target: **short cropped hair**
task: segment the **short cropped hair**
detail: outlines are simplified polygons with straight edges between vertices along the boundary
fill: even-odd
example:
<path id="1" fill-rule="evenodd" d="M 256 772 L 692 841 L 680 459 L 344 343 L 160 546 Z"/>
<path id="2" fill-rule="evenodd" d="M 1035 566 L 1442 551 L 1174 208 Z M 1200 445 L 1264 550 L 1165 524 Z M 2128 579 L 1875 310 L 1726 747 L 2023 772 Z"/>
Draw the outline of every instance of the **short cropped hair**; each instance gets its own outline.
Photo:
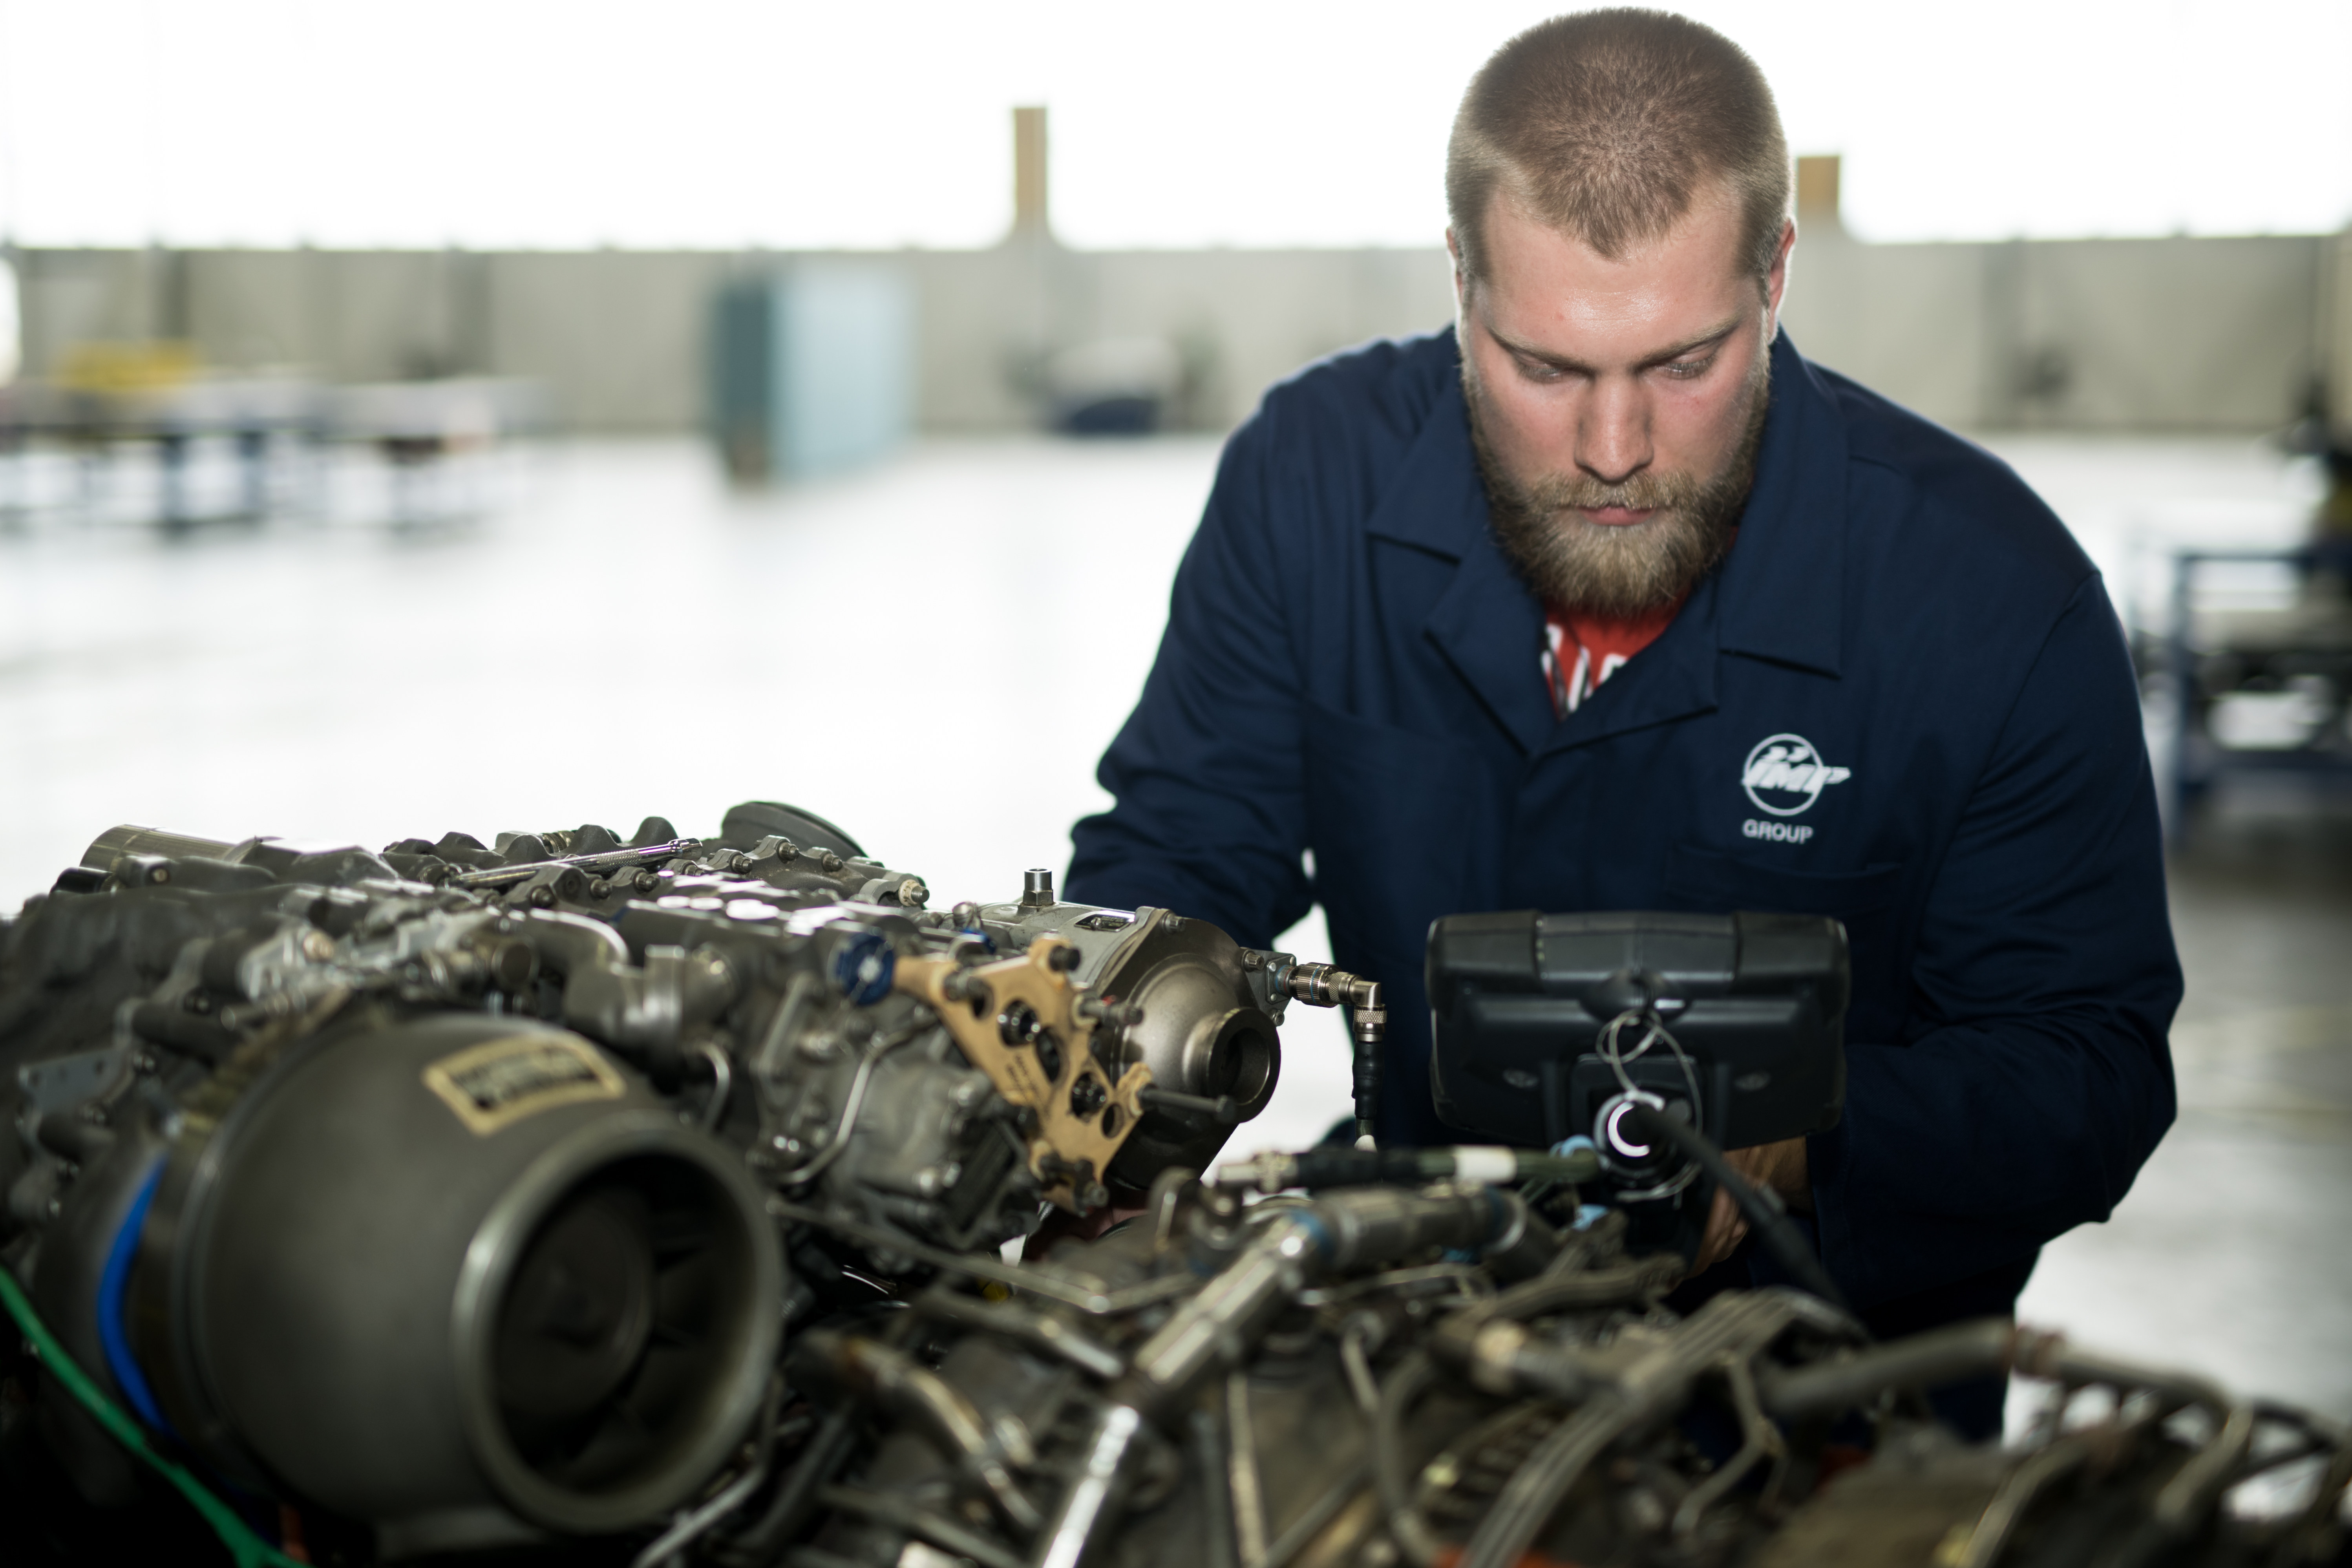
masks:
<path id="1" fill-rule="evenodd" d="M 1742 263 L 1760 279 L 1772 265 L 1790 198 L 1790 169 L 1783 131 L 1770 89 L 1752 58 L 1728 38 L 1699 23 L 1662 11 L 1624 7 L 1566 15 L 1530 26 L 1499 48 L 1471 80 L 1454 123 L 1445 174 L 1449 216 L 1464 277 L 1475 282 L 1485 270 L 1483 223 L 1499 195 L 1530 218 L 1575 237 L 1612 259 L 1670 230 L 1710 178 L 1726 183 L 1742 208 Z"/>

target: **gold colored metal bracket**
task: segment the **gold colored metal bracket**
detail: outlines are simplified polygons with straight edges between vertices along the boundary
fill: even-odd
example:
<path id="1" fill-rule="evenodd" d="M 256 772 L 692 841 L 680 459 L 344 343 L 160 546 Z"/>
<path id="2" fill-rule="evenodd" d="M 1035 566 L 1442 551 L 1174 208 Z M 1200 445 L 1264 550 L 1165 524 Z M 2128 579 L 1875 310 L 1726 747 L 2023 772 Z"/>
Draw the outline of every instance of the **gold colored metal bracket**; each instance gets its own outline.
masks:
<path id="1" fill-rule="evenodd" d="M 1021 954 L 967 970 L 945 958 L 899 958 L 894 986 L 933 1007 L 967 1058 L 984 1073 L 1007 1102 L 1033 1109 L 1037 1120 L 1028 1137 L 1029 1164 L 1049 1200 L 1071 1213 L 1087 1213 L 1085 1188 L 1099 1182 L 1142 1114 L 1139 1093 L 1153 1078 L 1148 1066 L 1129 1065 L 1115 1084 L 1108 1082 L 1090 1048 L 1096 1024 L 1076 1012 L 1082 992 L 1050 963 L 1052 952 L 1070 944 L 1056 937 L 1040 936 Z M 1048 1077 L 1034 1043 L 1007 1041 L 1017 1005 L 1034 1016 L 1037 1038 L 1052 1037 L 1061 1056 L 1059 1075 Z M 1100 1104 L 1082 1116 L 1074 1107 L 1074 1096 L 1087 1096 L 1100 1092 Z M 950 999 L 950 980 L 955 980 L 961 999 Z"/>

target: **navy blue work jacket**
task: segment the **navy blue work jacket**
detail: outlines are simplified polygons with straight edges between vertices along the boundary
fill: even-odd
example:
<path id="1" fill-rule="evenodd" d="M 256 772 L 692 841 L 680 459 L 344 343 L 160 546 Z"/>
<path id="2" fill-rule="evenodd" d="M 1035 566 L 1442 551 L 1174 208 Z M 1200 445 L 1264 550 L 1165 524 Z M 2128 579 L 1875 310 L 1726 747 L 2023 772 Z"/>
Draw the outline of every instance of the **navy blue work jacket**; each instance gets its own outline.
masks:
<path id="1" fill-rule="evenodd" d="M 1171 906 L 1262 946 L 1321 901 L 1339 965 L 1382 981 L 1393 998 L 1381 1132 L 1398 1143 L 1463 1142 L 1431 1109 L 1423 949 L 1435 917 L 1467 910 L 1747 910 L 1829 914 L 1845 922 L 1854 966 L 1845 1116 L 1809 1145 L 1820 1245 L 1832 1277 L 1885 1331 L 2011 1305 L 2042 1241 L 2111 1212 L 2176 1110 L 2166 1036 L 2182 988 L 2168 924 L 2155 799 L 2131 665 L 2099 575 L 2053 512 L 1995 458 L 1777 344 L 1758 474 L 1735 546 L 1665 631 L 1566 718 L 1556 718 L 1542 672 L 1543 610 L 1493 542 L 1450 331 L 1340 354 L 1277 386 L 1228 443 L 1206 513 L 1177 575 L 1166 635 L 1138 706 L 1100 764 L 1114 807 L 1076 826 L 1069 896 L 1097 903 Z"/>

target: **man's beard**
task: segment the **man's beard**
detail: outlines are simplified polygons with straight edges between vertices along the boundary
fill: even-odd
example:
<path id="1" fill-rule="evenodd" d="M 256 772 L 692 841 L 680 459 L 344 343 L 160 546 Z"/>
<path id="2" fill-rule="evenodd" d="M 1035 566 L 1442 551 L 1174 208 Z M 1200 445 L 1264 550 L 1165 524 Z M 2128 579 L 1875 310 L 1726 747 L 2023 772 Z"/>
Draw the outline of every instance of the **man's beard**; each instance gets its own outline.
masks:
<path id="1" fill-rule="evenodd" d="M 1497 543 L 1518 575 L 1550 606 L 1613 620 L 1630 619 L 1678 604 L 1727 552 L 1752 486 L 1769 395 L 1769 360 L 1761 355 L 1749 380 L 1746 426 L 1730 459 L 1716 476 L 1703 479 L 1685 471 L 1642 472 L 1614 486 L 1583 473 L 1543 475 L 1523 482 L 1507 474 L 1487 437 L 1480 386 L 1465 355 L 1462 368 L 1471 430 Z M 1581 515 L 1585 508 L 1651 510 L 1651 515 L 1636 524 L 1602 524 Z"/>

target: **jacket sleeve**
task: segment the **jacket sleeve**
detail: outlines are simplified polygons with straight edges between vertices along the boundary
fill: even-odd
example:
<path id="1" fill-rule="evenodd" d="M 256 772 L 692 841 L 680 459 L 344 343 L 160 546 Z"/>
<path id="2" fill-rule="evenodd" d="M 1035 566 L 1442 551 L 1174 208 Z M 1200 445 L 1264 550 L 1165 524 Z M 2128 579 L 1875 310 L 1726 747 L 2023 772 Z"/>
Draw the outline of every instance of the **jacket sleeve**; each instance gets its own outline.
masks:
<path id="1" fill-rule="evenodd" d="M 1229 441 L 1206 511 L 1175 578 L 1167 628 L 1139 703 L 1104 756 L 1097 778 L 1115 799 L 1111 809 L 1076 825 L 1067 897 L 1118 907 L 1160 906 L 1214 922 L 1244 944 L 1265 945 L 1311 908 L 1312 891 L 1301 861 L 1305 842 L 1297 669 L 1282 592 L 1284 533 L 1295 543 L 1297 528 L 1276 531 L 1278 510 L 1265 455 L 1273 445 L 1270 411 L 1262 410 Z"/>
<path id="2" fill-rule="evenodd" d="M 1848 1044 L 1848 1103 L 1841 1127 L 1811 1140 L 1811 1174 L 1825 1260 L 1861 1307 L 1885 1301 L 2012 1263 L 2075 1225 L 2106 1218 L 2173 1119 L 2177 1106 L 2167 1036 L 2183 989 L 2168 921 L 2156 797 L 2129 661 L 2104 588 L 2094 575 L 2078 588 L 2052 628 L 2012 707 L 1932 881 L 1913 952 L 1914 1038 Z"/>

